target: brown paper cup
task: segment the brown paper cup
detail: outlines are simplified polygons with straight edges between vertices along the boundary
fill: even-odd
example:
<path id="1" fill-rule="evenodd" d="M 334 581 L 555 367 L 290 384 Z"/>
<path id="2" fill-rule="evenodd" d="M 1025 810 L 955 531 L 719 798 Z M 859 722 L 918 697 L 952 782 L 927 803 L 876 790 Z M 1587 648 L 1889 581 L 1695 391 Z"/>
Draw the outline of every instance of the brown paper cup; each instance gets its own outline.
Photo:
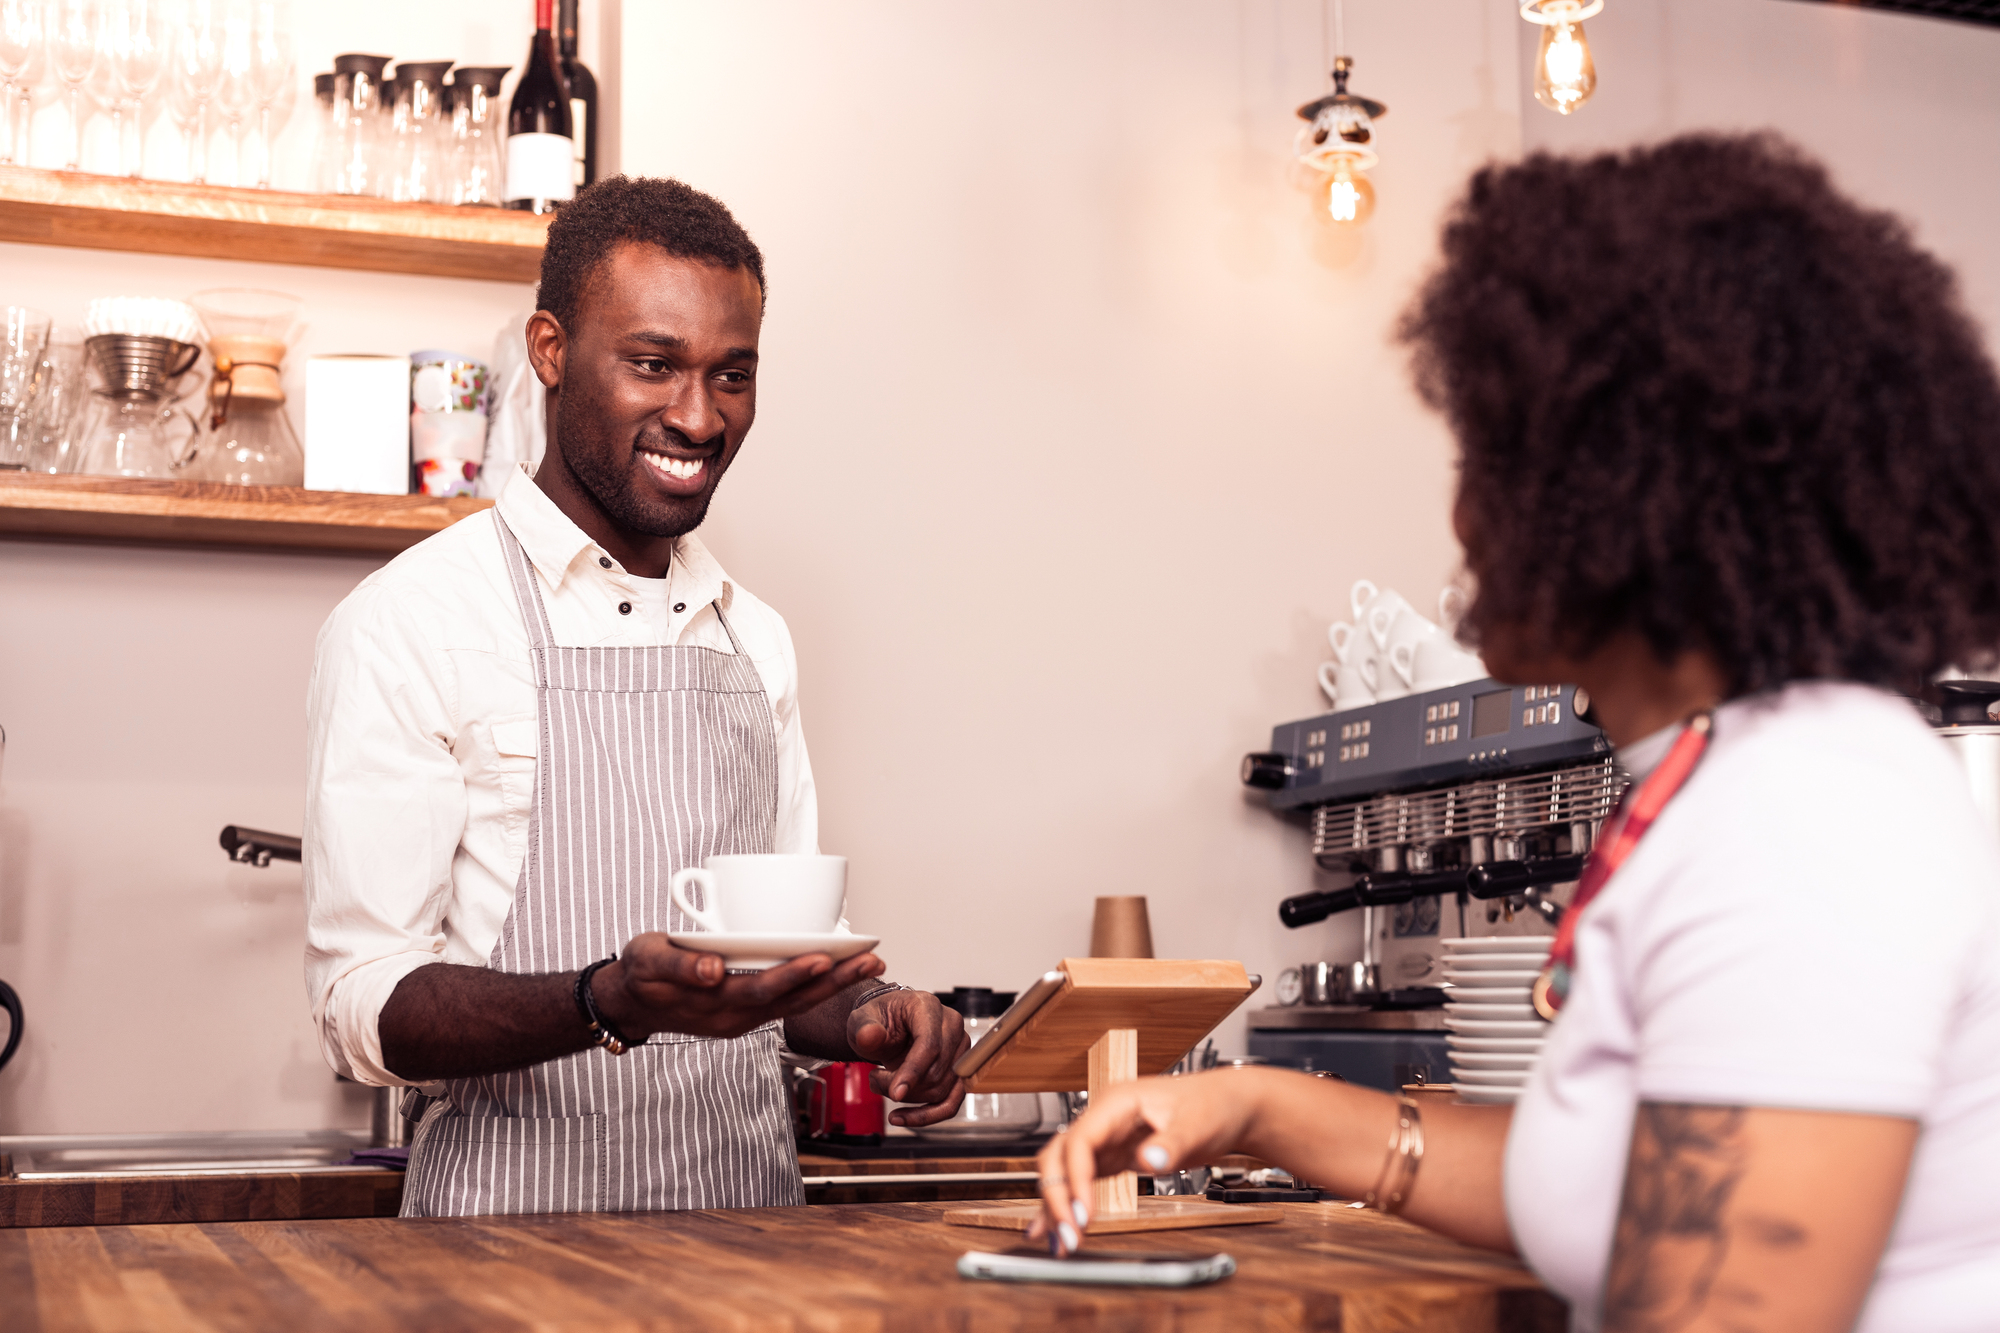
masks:
<path id="1" fill-rule="evenodd" d="M 1150 958 L 1154 956 L 1146 898 L 1142 895 L 1098 897 L 1095 902 L 1090 955 L 1097 958 Z"/>

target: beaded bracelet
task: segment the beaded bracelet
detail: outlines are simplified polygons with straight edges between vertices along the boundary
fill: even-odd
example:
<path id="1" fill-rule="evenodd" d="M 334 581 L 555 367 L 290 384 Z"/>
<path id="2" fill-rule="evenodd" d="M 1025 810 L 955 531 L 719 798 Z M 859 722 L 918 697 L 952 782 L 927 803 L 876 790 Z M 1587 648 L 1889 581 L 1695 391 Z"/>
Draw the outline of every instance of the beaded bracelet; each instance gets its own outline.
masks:
<path id="1" fill-rule="evenodd" d="M 1376 1183 L 1363 1200 L 1365 1206 L 1386 1213 L 1399 1211 L 1414 1184 L 1424 1153 L 1424 1137 L 1419 1106 L 1406 1095 L 1397 1095 L 1398 1119 L 1388 1141 L 1388 1154 Z"/>
<path id="2" fill-rule="evenodd" d="M 574 997 L 579 1011 L 591 1030 L 591 1045 L 605 1048 L 614 1056 L 621 1056 L 636 1043 L 627 1038 L 599 1013 L 592 992 L 591 983 L 595 973 L 616 960 L 615 956 L 589 964 L 579 972 L 575 985 Z"/>

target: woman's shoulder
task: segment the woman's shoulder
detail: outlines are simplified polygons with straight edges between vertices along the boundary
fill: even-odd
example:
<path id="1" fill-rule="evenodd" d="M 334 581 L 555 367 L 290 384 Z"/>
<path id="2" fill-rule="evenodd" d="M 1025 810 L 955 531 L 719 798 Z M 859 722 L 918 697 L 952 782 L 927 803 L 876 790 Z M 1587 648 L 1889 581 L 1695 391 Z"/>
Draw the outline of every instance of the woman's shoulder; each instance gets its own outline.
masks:
<path id="1" fill-rule="evenodd" d="M 1763 898 L 1784 884 L 1790 892 L 1836 901 L 1936 900 L 1936 905 L 1990 895 L 2000 876 L 2000 842 L 1981 816 L 1962 765 L 1908 700 L 1881 689 L 1845 682 L 1810 682 L 1731 702 L 1717 712 L 1713 745 L 1673 810 L 1684 869 L 1698 864 L 1703 879 L 1734 898 L 1756 883 Z"/>

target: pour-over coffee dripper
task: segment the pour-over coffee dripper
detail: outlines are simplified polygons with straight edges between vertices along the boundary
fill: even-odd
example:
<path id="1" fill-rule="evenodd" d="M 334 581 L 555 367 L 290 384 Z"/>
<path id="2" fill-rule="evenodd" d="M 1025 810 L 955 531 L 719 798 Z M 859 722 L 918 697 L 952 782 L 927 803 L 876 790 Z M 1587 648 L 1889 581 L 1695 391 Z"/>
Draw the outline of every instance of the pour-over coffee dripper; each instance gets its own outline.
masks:
<path id="1" fill-rule="evenodd" d="M 191 301 L 209 331 L 209 348 L 214 365 L 207 430 L 189 472 L 194 479 L 231 484 L 301 486 L 304 478 L 303 450 L 284 406 L 286 399 L 281 383 L 282 363 L 294 330 L 300 299 L 283 293 L 251 289 L 216 289 L 196 294 Z"/>
<path id="2" fill-rule="evenodd" d="M 88 474 L 146 478 L 169 478 L 179 475 L 200 428 L 193 417 L 172 405 L 174 387 L 200 356 L 198 345 L 162 336 L 125 333 L 101 333 L 86 339 L 85 352 L 99 380 L 92 390 L 79 470 Z M 176 443 L 176 417 L 186 423 L 186 438 Z"/>

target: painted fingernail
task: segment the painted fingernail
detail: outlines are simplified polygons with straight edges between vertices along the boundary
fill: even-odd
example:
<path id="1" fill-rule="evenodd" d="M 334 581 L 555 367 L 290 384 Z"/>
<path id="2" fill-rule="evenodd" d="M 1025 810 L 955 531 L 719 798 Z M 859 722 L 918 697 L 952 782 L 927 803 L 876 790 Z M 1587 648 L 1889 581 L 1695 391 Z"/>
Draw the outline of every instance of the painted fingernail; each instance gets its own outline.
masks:
<path id="1" fill-rule="evenodd" d="M 1162 1146 L 1156 1144 L 1148 1146 L 1142 1150 L 1141 1155 L 1146 1164 L 1156 1171 L 1164 1171 L 1167 1167 L 1169 1159 L 1168 1153 Z"/>
<path id="2" fill-rule="evenodd" d="M 1073 1252 L 1080 1248 L 1080 1240 L 1077 1230 L 1066 1223 L 1061 1225 L 1060 1230 L 1064 1251 Z"/>
<path id="3" fill-rule="evenodd" d="M 1071 1211 L 1078 1228 L 1082 1228 L 1088 1225 L 1088 1216 L 1082 1200 L 1072 1200 Z"/>
<path id="4" fill-rule="evenodd" d="M 1046 1237 L 1049 1251 L 1051 1256 L 1060 1257 L 1061 1252 L 1058 1237 L 1052 1230 Z"/>

